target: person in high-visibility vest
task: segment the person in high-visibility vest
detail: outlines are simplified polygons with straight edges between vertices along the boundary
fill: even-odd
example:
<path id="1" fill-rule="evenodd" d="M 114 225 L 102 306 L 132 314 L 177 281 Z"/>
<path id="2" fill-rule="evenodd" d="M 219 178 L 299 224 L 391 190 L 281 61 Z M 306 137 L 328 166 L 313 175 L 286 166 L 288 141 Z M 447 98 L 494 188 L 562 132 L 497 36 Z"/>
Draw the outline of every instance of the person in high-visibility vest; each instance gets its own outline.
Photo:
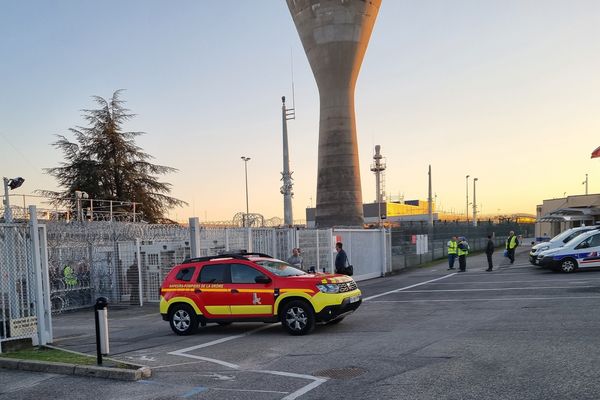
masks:
<path id="1" fill-rule="evenodd" d="M 69 287 L 71 287 L 76 286 L 78 282 L 75 273 L 73 269 L 70 265 L 67 264 L 63 269 L 63 276 L 65 284 Z"/>
<path id="2" fill-rule="evenodd" d="M 514 262 L 515 254 L 515 250 L 518 245 L 519 245 L 519 241 L 517 237 L 514 232 L 515 231 L 510 231 L 508 237 L 506 241 L 505 247 L 507 251 L 507 256 L 510 260 L 510 263 L 513 264 Z"/>
<path id="3" fill-rule="evenodd" d="M 468 255 L 469 251 L 470 250 L 469 245 L 465 237 L 461 237 L 459 242 L 457 251 L 459 262 L 459 272 L 465 272 L 466 270 L 466 256 Z"/>
<path id="4" fill-rule="evenodd" d="M 447 242 L 447 250 L 449 267 L 448 270 L 453 270 L 454 268 L 454 263 L 457 257 L 458 244 L 456 236 L 453 236 L 450 241 Z"/>

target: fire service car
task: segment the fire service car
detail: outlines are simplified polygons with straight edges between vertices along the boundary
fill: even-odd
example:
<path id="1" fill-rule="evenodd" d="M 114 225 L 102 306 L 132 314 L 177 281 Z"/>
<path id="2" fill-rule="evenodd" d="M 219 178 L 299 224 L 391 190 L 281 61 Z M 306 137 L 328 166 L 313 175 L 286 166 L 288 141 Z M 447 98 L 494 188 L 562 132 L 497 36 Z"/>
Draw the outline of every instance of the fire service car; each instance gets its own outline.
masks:
<path id="1" fill-rule="evenodd" d="M 361 292 L 352 278 L 344 275 L 316 273 L 308 274 L 266 254 L 256 253 L 242 253 L 189 259 L 174 267 L 166 277 L 160 289 L 160 312 L 164 320 L 169 322 L 172 329 L 177 335 L 189 335 L 208 323 L 227 325 L 233 322 L 281 322 L 283 327 L 292 335 L 301 335 L 309 333 L 317 323 L 338 323 L 359 307 L 362 301 Z"/>

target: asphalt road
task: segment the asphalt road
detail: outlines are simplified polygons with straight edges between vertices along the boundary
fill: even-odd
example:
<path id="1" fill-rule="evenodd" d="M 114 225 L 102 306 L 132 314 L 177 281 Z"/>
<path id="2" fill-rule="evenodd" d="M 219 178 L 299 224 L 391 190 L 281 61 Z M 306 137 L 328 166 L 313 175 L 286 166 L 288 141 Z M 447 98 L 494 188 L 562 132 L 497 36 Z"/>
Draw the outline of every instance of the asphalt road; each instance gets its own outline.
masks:
<path id="1" fill-rule="evenodd" d="M 177 337 L 159 316 L 156 304 L 134 309 L 110 309 L 111 354 L 115 358 L 151 366 L 153 377 L 137 383 L 7 370 L 0 370 L 0 399 L 209 399 L 467 399 L 600 399 L 600 381 L 597 377 L 600 366 L 600 271 L 584 271 L 571 274 L 558 274 L 529 266 L 525 248 L 521 248 L 515 265 L 505 265 L 492 272 L 485 272 L 484 255 L 469 257 L 467 273 L 446 272 L 445 264 L 410 271 L 394 276 L 360 283 L 365 300 L 357 312 L 335 326 L 318 326 L 310 336 L 290 337 L 278 324 L 235 324 L 227 327 L 209 326 L 193 336 Z M 56 345 L 94 355 L 93 314 L 80 312 L 62 315 L 54 319 Z M 497 263 L 506 263 L 498 253 Z"/>

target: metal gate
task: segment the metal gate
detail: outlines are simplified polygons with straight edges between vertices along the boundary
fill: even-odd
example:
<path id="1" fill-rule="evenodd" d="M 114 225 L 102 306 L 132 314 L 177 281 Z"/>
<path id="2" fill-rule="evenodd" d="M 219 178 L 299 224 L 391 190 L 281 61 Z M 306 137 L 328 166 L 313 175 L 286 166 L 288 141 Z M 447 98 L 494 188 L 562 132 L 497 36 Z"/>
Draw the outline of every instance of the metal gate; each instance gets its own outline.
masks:
<path id="1" fill-rule="evenodd" d="M 48 273 L 48 261 L 46 247 L 46 231 L 44 226 L 37 225 L 37 219 L 32 219 L 29 224 L 5 223 L 0 225 L 0 353 L 4 342 L 18 339 L 31 338 L 34 344 L 45 344 L 52 341 L 52 323 L 49 309 L 50 295 Z M 32 211 L 30 215 L 35 215 L 35 207 Z"/>

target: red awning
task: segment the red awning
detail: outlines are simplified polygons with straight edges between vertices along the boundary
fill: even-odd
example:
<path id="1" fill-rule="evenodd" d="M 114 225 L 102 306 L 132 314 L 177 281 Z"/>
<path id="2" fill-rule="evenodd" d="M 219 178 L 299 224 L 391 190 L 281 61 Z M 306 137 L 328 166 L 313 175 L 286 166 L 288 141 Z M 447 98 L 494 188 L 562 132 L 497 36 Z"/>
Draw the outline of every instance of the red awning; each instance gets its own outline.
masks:
<path id="1" fill-rule="evenodd" d="M 594 158 L 600 157 L 600 147 L 598 147 L 592 152 L 591 156 L 592 160 Z"/>

